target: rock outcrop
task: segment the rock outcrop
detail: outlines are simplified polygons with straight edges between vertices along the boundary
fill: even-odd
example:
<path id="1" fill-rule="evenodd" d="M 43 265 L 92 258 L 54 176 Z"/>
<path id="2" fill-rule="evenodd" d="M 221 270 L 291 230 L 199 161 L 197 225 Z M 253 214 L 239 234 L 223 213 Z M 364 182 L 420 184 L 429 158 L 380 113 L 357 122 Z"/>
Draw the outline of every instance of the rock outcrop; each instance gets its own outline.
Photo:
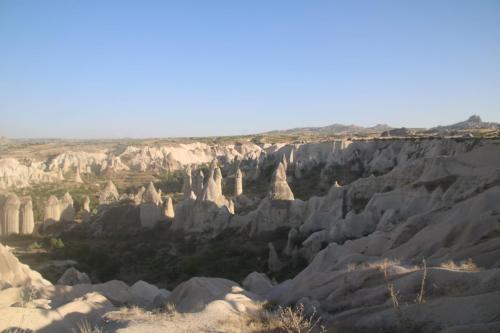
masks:
<path id="1" fill-rule="evenodd" d="M 218 278 L 196 277 L 182 283 L 173 290 L 167 299 L 167 302 L 174 304 L 177 311 L 190 313 L 202 311 L 211 303 L 218 300 L 229 303 L 238 304 L 238 307 L 235 308 L 236 311 L 245 312 L 246 307 L 253 307 L 251 295 L 247 293 L 235 282 L 226 279 Z M 238 298 L 239 302 L 233 302 Z"/>
<path id="2" fill-rule="evenodd" d="M 51 283 L 43 278 L 39 273 L 30 269 L 29 266 L 22 264 L 10 251 L 6 246 L 0 244 L 0 290 L 11 287 L 31 287 L 35 289 L 51 286 Z"/>
<path id="3" fill-rule="evenodd" d="M 236 198 L 243 194 L 243 175 L 240 169 L 241 168 L 237 168 L 235 175 L 235 183 L 234 194 L 235 198 Z"/>
<path id="4" fill-rule="evenodd" d="M 227 198 L 223 196 L 222 191 L 222 176 L 220 168 L 213 161 L 212 166 L 207 182 L 206 186 L 203 190 L 202 194 L 198 200 L 204 201 L 214 202 L 217 206 L 229 206 Z"/>
<path id="5" fill-rule="evenodd" d="M 3 203 L 1 214 L 1 222 L 2 234 L 5 235 L 15 234 L 19 234 L 19 211 L 21 203 L 18 197 L 14 194 L 9 194 L 5 199 Z"/>
<path id="6" fill-rule="evenodd" d="M 73 200 L 71 196 L 68 192 L 66 192 L 63 197 L 60 201 L 60 211 L 61 213 L 59 221 L 68 221 L 66 222 L 74 221 L 74 218 L 75 210 L 73 206 L 74 204 Z"/>
<path id="7" fill-rule="evenodd" d="M 79 183 L 83 183 L 83 181 L 81 177 L 80 170 L 80 169 L 78 166 L 76 169 L 74 178 L 74 182 Z"/>
<path id="8" fill-rule="evenodd" d="M 168 196 L 164 203 L 163 208 L 163 215 L 165 218 L 172 219 L 175 217 L 175 213 L 174 208 L 172 201 L 172 197 Z"/>
<path id="9" fill-rule="evenodd" d="M 69 285 L 71 286 L 79 284 L 88 284 L 92 283 L 88 275 L 79 271 L 73 267 L 70 267 L 65 271 L 61 277 L 57 282 L 57 284 L 62 285 Z"/>
<path id="10" fill-rule="evenodd" d="M 285 264 L 280 260 L 276 250 L 273 244 L 274 243 L 268 243 L 269 250 L 268 263 L 268 267 L 271 272 L 277 272 L 283 268 Z"/>
<path id="11" fill-rule="evenodd" d="M 193 190 L 196 196 L 200 196 L 202 194 L 204 187 L 204 174 L 202 170 L 200 169 L 199 169 L 195 171 L 195 173 L 193 183 Z"/>
<path id="12" fill-rule="evenodd" d="M 141 186 L 141 187 L 138 191 L 134 196 L 134 203 L 137 205 L 141 204 L 143 201 L 143 196 L 146 191 L 146 188 L 143 186 Z"/>
<path id="13" fill-rule="evenodd" d="M 190 166 L 188 166 L 185 171 L 184 173 L 183 182 L 183 186 L 182 191 L 184 195 L 184 198 L 191 198 L 195 199 L 196 197 L 195 191 L 193 191 L 192 176 L 192 171 Z"/>
<path id="14" fill-rule="evenodd" d="M 157 222 L 161 220 L 161 199 L 158 194 L 152 182 L 150 182 L 147 189 L 144 193 L 143 198 L 143 203 L 140 204 L 140 219 L 142 227 L 150 228 L 156 225 Z"/>
<path id="15" fill-rule="evenodd" d="M 211 233 L 215 235 L 226 227 L 234 211 L 234 203 L 222 194 L 222 174 L 220 168 L 217 166 L 216 161 L 213 161 L 210 173 L 206 185 L 203 189 L 202 194 L 195 199 L 191 197 L 184 200 L 176 205 L 174 221 L 172 225 L 172 229 L 181 229 L 187 231 L 196 233 L 205 232 Z"/>
<path id="16" fill-rule="evenodd" d="M 264 273 L 252 272 L 243 280 L 242 285 L 245 289 L 251 292 L 261 296 L 266 296 L 270 292 L 274 285 L 270 279 Z"/>
<path id="17" fill-rule="evenodd" d="M 108 205 L 116 202 L 119 201 L 119 194 L 117 189 L 113 182 L 110 179 L 106 184 L 103 190 L 101 191 L 99 199 L 99 204 L 104 205 Z"/>
<path id="18" fill-rule="evenodd" d="M 285 165 L 281 162 L 280 162 L 274 174 L 270 191 L 269 196 L 271 200 L 294 200 L 294 196 L 287 182 L 286 169 Z"/>
<path id="19" fill-rule="evenodd" d="M 154 307 L 156 302 L 160 307 L 164 307 L 167 303 L 167 299 L 170 294 L 169 290 L 161 289 L 157 287 L 144 281 L 140 280 L 135 283 L 130 287 L 130 291 L 134 298 L 134 303 L 141 306 L 148 308 Z"/>
<path id="20" fill-rule="evenodd" d="M 500 148 L 495 140 L 482 142 L 470 147 L 466 142 L 443 141 L 424 141 L 416 145 L 410 141 L 396 141 L 391 153 L 401 158 L 389 173 L 378 176 L 363 177 L 341 187 L 335 184 L 326 196 L 311 198 L 302 206 L 306 211 L 305 223 L 299 229 L 303 237 L 308 236 L 299 251 L 311 261 L 309 266 L 290 281 L 273 289 L 271 299 L 285 305 L 300 302 L 304 299 L 317 304 L 331 315 L 331 321 L 336 325 L 357 330 L 377 329 L 384 331 L 400 329 L 401 322 L 388 299 L 388 285 L 398 292 L 397 299 L 410 300 L 401 311 L 411 327 L 447 327 L 452 332 L 454 327 L 462 327 L 466 330 L 474 326 L 486 329 L 492 322 L 481 315 L 500 311 L 499 305 L 492 300 L 498 296 L 498 286 L 481 282 L 498 278 L 500 263 L 497 249 L 500 243 L 497 230 L 500 213 L 496 207 L 500 199 Z M 383 153 L 379 151 L 371 161 L 380 170 L 387 168 L 386 162 L 394 158 L 381 158 Z M 421 157 L 408 163 L 408 154 L 405 158 L 396 149 L 396 145 L 407 154 L 410 150 Z M 427 297 L 425 302 L 415 300 Z M 321 250 L 323 244 L 329 244 L 325 249 Z"/>
<path id="21" fill-rule="evenodd" d="M 35 224 L 34 218 L 32 201 L 31 197 L 22 198 L 21 202 L 19 219 L 20 227 L 20 234 L 27 235 L 32 234 L 34 230 Z"/>
<path id="22" fill-rule="evenodd" d="M 90 204 L 90 200 L 89 196 L 84 196 L 84 197 L 82 205 L 82 222 L 87 222 L 90 220 L 91 214 Z"/>
<path id="23" fill-rule="evenodd" d="M 48 199 L 45 206 L 44 215 L 44 225 L 49 225 L 54 223 L 55 222 L 59 222 L 61 214 L 59 201 L 56 196 L 52 195 L 48 198 Z"/>

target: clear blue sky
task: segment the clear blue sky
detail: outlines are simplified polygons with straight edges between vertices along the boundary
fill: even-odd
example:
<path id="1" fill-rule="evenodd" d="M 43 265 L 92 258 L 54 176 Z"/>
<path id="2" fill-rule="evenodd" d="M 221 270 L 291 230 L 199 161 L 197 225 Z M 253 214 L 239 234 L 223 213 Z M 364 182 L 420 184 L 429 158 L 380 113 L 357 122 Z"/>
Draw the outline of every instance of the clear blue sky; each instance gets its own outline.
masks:
<path id="1" fill-rule="evenodd" d="M 500 1 L 461 0 L 328 1 L 258 0 L 138 1 L 0 0 L 0 135 L 11 137 L 74 137 L 78 138 L 196 136 L 241 134 L 296 127 L 342 123 L 369 126 L 384 122 L 394 126 L 432 126 L 460 121 L 472 114 L 480 114 L 485 121 L 500 121 Z"/>

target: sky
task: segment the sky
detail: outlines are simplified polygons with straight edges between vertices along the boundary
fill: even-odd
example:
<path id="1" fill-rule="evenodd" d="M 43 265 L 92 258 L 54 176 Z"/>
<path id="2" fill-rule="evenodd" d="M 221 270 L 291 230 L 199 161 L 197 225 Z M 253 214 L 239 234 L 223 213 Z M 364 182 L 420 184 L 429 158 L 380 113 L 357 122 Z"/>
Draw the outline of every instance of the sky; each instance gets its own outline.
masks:
<path id="1" fill-rule="evenodd" d="M 212 1 L 94 0 L 0 0 L 0 136 L 39 138 L 94 138 L 208 136 L 247 134 L 306 126 L 323 126 L 336 123 L 370 126 L 383 122 L 392 126 L 425 127 L 455 123 L 477 113 L 486 121 L 500 122 L 500 0 L 473 0 L 400 0 L 298 1 L 290 0 Z"/>

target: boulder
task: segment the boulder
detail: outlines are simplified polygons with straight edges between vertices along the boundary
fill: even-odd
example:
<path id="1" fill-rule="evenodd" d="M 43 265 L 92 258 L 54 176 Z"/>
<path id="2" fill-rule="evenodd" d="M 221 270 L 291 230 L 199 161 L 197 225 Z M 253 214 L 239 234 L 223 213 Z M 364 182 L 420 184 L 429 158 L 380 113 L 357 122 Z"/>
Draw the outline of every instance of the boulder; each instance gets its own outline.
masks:
<path id="1" fill-rule="evenodd" d="M 187 281 L 182 283 L 173 290 L 167 299 L 167 302 L 173 304 L 178 312 L 198 312 L 204 310 L 207 305 L 211 304 L 215 301 L 221 301 L 225 303 L 233 302 L 233 308 L 241 310 L 252 303 L 252 295 L 246 292 L 235 282 L 226 279 L 218 278 L 194 277 Z"/>
<path id="2" fill-rule="evenodd" d="M 273 287 L 273 283 L 264 273 L 252 272 L 243 280 L 242 285 L 244 289 L 256 294 L 260 296 L 264 296 L 268 294 Z"/>
<path id="3" fill-rule="evenodd" d="M 144 281 L 138 281 L 130 287 L 130 291 L 134 298 L 133 303 L 141 306 L 148 307 L 154 307 L 159 304 L 164 306 L 164 303 L 167 299 L 170 294 L 170 292 L 164 289 L 160 289 L 155 286 Z"/>
<path id="4" fill-rule="evenodd" d="M 66 270 L 56 284 L 65 285 L 87 284 L 88 284 L 92 283 L 88 275 L 79 271 L 73 267 L 71 267 Z"/>

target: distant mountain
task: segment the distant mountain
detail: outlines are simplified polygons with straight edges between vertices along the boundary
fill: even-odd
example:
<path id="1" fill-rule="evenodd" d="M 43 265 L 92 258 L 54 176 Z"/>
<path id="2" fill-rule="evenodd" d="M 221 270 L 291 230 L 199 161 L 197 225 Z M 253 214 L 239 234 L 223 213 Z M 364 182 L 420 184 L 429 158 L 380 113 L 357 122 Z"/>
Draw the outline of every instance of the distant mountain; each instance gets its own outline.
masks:
<path id="1" fill-rule="evenodd" d="M 378 124 L 372 127 L 364 127 L 356 125 L 333 124 L 328 126 L 320 127 L 306 127 L 296 128 L 285 130 L 278 130 L 267 132 L 261 134 L 270 135 L 343 135 L 366 134 L 375 134 L 390 130 L 393 128 L 385 124 Z"/>
<path id="2" fill-rule="evenodd" d="M 467 119 L 467 120 L 450 125 L 444 126 L 438 126 L 429 130 L 434 131 L 457 131 L 476 130 L 483 129 L 496 130 L 500 130 L 500 124 L 492 122 L 483 122 L 480 116 L 477 115 L 473 115 Z"/>
<path id="3" fill-rule="evenodd" d="M 438 133 L 442 134 L 456 131 L 491 130 L 500 130 L 500 124 L 492 122 L 483 122 L 479 115 L 473 115 L 466 120 L 455 124 L 450 125 L 438 126 L 430 129 L 420 128 L 395 128 L 385 124 L 381 124 L 371 127 L 364 127 L 356 125 L 333 124 L 321 127 L 305 127 L 282 130 L 278 130 L 262 133 L 264 135 L 343 135 L 347 136 L 354 135 L 371 135 L 394 136 L 412 136 L 420 134 L 425 134 Z"/>

